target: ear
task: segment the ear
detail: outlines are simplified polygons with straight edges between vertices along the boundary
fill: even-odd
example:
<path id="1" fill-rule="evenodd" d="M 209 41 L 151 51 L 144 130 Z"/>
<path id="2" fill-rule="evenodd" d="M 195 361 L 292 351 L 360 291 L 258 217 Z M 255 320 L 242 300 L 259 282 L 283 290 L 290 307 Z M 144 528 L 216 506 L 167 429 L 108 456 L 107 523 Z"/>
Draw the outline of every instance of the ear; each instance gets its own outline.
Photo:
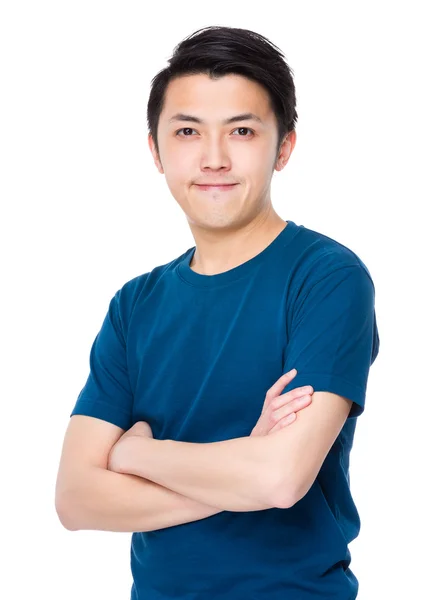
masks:
<path id="1" fill-rule="evenodd" d="M 150 150 L 153 156 L 153 159 L 157 168 L 161 174 L 164 174 L 164 172 L 162 164 L 159 156 L 157 152 L 154 140 L 151 134 L 148 134 L 148 142 Z"/>
<path id="2" fill-rule="evenodd" d="M 292 153 L 296 143 L 296 132 L 297 131 L 293 130 L 287 134 L 280 147 L 279 153 L 276 161 L 274 167 L 275 170 L 280 171 L 284 168 L 288 161 Z"/>

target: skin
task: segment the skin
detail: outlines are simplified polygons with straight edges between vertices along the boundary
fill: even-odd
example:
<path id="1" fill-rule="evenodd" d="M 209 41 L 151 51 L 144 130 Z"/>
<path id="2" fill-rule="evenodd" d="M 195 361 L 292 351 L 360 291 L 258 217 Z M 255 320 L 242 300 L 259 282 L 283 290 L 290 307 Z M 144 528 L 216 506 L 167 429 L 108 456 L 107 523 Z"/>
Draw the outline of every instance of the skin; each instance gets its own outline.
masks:
<path id="1" fill-rule="evenodd" d="M 158 155 L 152 135 L 147 138 L 156 167 L 165 176 L 168 187 L 185 214 L 195 241 L 196 249 L 190 267 L 196 272 L 207 275 L 217 274 L 233 268 L 256 256 L 272 242 L 286 226 L 286 221 L 277 214 L 272 206 L 270 187 L 274 170 L 281 171 L 287 163 L 296 143 L 296 132 L 292 131 L 285 136 L 277 154 L 278 133 L 276 117 L 271 108 L 269 95 L 263 86 L 240 75 L 228 74 L 217 80 L 212 80 L 204 74 L 177 77 L 169 83 L 157 130 L 159 149 Z M 231 191 L 204 191 L 196 184 L 215 183 L 238 183 Z M 246 113 L 255 113 L 263 123 L 247 119 L 223 125 L 223 119 Z M 198 117 L 203 123 L 181 120 L 169 121 L 177 112 Z"/>

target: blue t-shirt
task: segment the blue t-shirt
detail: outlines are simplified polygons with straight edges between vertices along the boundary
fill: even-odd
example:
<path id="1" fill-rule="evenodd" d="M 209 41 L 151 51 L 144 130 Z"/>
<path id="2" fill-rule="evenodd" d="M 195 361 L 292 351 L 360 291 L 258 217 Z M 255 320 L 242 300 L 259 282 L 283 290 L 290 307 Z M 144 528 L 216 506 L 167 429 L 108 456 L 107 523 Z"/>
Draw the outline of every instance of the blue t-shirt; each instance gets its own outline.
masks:
<path id="1" fill-rule="evenodd" d="M 353 251 L 329 237 L 290 221 L 280 234 L 257 256 L 228 271 L 213 275 L 198 274 L 189 267 L 195 246 L 170 262 L 125 283 L 111 299 L 105 319 L 90 351 L 90 374 L 71 414 L 95 416 L 125 429 L 142 420 L 149 422 L 155 438 L 202 443 L 249 436 L 261 413 L 266 392 L 282 374 L 296 367 L 298 374 L 282 393 L 309 383 L 317 391 L 329 391 L 353 400 L 350 414 L 309 492 L 291 508 L 241 512 L 225 511 L 197 521 L 146 532 L 131 533 L 132 599 L 159 600 L 175 599 L 274 600 L 351 600 L 357 597 L 358 581 L 349 566 L 352 559 L 347 545 L 359 534 L 360 519 L 349 489 L 349 459 L 357 418 L 363 412 L 369 369 L 380 350 L 374 303 L 375 289 L 368 269 Z"/>

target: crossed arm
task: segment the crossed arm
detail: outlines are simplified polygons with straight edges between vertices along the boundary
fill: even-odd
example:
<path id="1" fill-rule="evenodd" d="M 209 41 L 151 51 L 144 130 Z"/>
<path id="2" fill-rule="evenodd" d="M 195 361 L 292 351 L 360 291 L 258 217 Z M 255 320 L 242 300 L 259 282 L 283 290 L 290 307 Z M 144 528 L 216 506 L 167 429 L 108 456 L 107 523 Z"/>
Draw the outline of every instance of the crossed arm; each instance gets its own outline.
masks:
<path id="1" fill-rule="evenodd" d="M 230 440 L 201 444 L 168 440 L 157 440 L 149 437 L 131 436 L 118 443 L 118 451 L 109 468 L 114 471 L 142 477 L 190 498 L 222 510 L 239 511 L 259 510 L 266 506 L 289 508 L 305 495 L 313 483 L 330 449 L 340 432 L 348 416 L 353 401 L 327 391 L 314 391 L 312 404 L 298 413 L 294 423 L 268 436 L 235 438 Z"/>

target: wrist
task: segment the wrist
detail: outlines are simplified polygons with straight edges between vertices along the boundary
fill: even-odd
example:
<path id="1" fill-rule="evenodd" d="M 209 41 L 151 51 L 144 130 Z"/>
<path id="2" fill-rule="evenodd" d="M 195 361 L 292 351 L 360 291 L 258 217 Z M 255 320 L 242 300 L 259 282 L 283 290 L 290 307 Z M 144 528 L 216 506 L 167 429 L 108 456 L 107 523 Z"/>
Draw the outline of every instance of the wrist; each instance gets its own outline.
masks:
<path id="1" fill-rule="evenodd" d="M 139 436 L 131 435 L 120 442 L 115 450 L 116 453 L 113 460 L 114 464 L 114 470 L 118 473 L 136 475 L 136 476 L 145 477 L 144 470 L 146 461 L 144 457 L 148 457 L 150 450 L 150 444 L 155 441 L 153 438 L 146 436 Z"/>

